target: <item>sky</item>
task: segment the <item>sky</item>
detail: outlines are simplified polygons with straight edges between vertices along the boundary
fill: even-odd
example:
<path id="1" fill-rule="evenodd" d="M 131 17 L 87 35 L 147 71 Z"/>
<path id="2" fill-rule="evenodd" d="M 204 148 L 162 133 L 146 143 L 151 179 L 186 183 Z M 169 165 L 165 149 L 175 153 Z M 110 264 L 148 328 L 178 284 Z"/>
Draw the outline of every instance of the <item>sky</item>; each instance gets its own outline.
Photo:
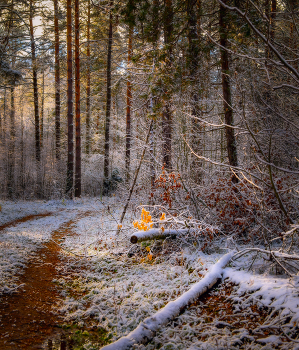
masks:
<path id="1" fill-rule="evenodd" d="M 35 38 L 36 38 L 40 37 L 43 33 L 43 30 L 41 24 L 42 26 L 42 20 L 40 16 L 38 16 L 33 19 L 33 25 L 35 28 L 35 34 L 34 32 Z"/>

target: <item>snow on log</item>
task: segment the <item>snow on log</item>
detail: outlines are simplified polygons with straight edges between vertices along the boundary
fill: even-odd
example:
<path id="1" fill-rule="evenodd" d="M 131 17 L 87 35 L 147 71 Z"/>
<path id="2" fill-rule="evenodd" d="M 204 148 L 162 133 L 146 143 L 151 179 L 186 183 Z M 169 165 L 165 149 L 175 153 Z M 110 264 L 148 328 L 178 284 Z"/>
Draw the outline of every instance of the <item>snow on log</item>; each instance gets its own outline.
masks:
<path id="1" fill-rule="evenodd" d="M 153 338 L 158 330 L 176 317 L 189 305 L 196 301 L 199 297 L 216 284 L 217 280 L 221 278 L 223 269 L 229 262 L 234 253 L 235 252 L 230 252 L 222 257 L 210 270 L 205 276 L 204 278 L 197 283 L 188 291 L 174 301 L 169 302 L 167 305 L 152 316 L 147 318 L 132 332 L 113 343 L 103 347 L 102 350 L 124 350 L 131 349 L 133 345 L 137 344 L 146 343 Z"/>
<path id="2" fill-rule="evenodd" d="M 131 243 L 135 244 L 144 241 L 155 239 L 164 239 L 167 237 L 175 237 L 180 234 L 188 233 L 188 229 L 165 229 L 163 232 L 162 229 L 151 229 L 147 231 L 141 231 L 137 232 L 133 235 L 132 235 L 130 239 Z"/>

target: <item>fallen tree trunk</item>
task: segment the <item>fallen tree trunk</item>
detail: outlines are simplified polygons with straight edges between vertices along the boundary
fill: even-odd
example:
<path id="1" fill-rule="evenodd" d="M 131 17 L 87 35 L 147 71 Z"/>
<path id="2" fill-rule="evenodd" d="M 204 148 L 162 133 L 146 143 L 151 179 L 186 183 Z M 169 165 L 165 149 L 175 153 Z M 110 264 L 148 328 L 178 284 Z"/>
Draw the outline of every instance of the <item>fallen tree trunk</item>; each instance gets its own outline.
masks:
<path id="1" fill-rule="evenodd" d="M 141 231 L 137 232 L 133 235 L 132 235 L 130 239 L 131 243 L 135 244 L 143 241 L 152 240 L 156 239 L 156 240 L 160 239 L 164 239 L 168 237 L 176 238 L 177 235 L 186 233 L 190 230 L 186 229 L 167 229 L 163 230 L 158 228 L 156 229 L 151 229 L 147 231 Z"/>
<path id="2" fill-rule="evenodd" d="M 216 284 L 219 278 L 221 278 L 223 268 L 228 264 L 234 253 L 235 252 L 230 252 L 222 257 L 211 269 L 202 280 L 195 284 L 192 288 L 177 299 L 168 303 L 167 305 L 152 316 L 147 318 L 132 332 L 113 343 L 103 347 L 102 350 L 124 350 L 131 349 L 134 344 L 144 344 L 151 340 L 156 334 L 156 332 L 180 314 L 186 307 L 194 302 L 203 294 Z"/>

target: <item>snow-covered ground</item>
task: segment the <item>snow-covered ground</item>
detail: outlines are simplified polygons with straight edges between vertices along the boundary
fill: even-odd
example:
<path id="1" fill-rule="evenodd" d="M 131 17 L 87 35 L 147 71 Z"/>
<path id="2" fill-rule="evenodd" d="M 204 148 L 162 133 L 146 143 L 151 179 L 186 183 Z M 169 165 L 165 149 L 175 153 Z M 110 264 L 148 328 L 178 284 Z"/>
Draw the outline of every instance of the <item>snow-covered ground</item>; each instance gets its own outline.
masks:
<path id="1" fill-rule="evenodd" d="M 75 218 L 81 212 L 96 209 L 102 206 L 101 202 L 90 200 L 85 200 L 67 201 L 19 201 L 15 202 L 9 201 L 1 201 L 0 223 L 2 225 L 27 216 L 46 213 L 50 213 L 50 215 L 45 217 L 37 217 L 27 221 L 10 226 L 0 231 L 0 293 L 13 291 L 20 287 L 18 283 L 18 276 L 23 270 L 29 260 L 34 256 L 37 249 L 41 247 L 42 243 L 48 241 L 51 237 L 52 233 L 56 230 L 63 224 L 68 221 Z"/>
<path id="2" fill-rule="evenodd" d="M 42 242 L 46 241 L 51 237 L 51 233 L 65 222 L 75 217 L 81 212 L 89 210 L 91 215 L 78 220 L 73 231 L 77 234 L 68 236 L 60 244 L 63 249 L 62 254 L 69 254 L 69 259 L 64 260 L 65 277 L 55 281 L 63 288 L 63 301 L 59 309 L 65 316 L 65 324 L 75 323 L 81 326 L 93 324 L 106 329 L 114 341 L 134 330 L 145 318 L 153 315 L 171 301 L 175 300 L 206 275 L 211 268 L 228 250 L 224 248 L 213 254 L 205 254 L 191 243 L 168 239 L 164 241 L 146 242 L 136 245 L 131 244 L 129 238 L 134 231 L 132 223 L 135 218 L 132 212 L 128 213 L 120 234 L 116 236 L 117 222 L 122 210 L 122 204 L 117 198 L 113 197 L 103 201 L 86 198 L 78 201 L 60 202 L 62 201 L 20 203 L 2 202 L 1 221 L 6 222 L 22 216 L 45 211 L 54 212 L 53 216 L 36 219 L 8 228 L 0 232 L 0 293 L 18 286 L 16 277 Z M 236 315 L 249 305 L 256 304 L 264 307 L 273 312 L 260 324 L 261 330 L 256 325 L 251 333 L 241 327 L 218 327 L 222 317 L 215 316 L 214 321 L 206 325 L 199 311 L 202 305 L 194 305 L 170 323 L 147 345 L 135 345 L 136 349 L 239 349 L 275 349 L 277 345 L 282 349 L 296 349 L 296 342 L 291 345 L 283 332 L 293 338 L 292 330 L 299 322 L 299 311 L 298 280 L 271 275 L 264 276 L 243 271 L 248 264 L 245 257 L 224 270 L 224 276 L 236 285 L 229 299 L 234 303 L 234 311 Z M 86 343 L 85 349 L 94 349 L 96 345 Z M 221 289 L 215 292 L 215 297 L 225 291 Z M 287 320 L 282 330 L 280 320 Z M 203 331 L 203 324 L 206 337 L 200 337 Z M 10 212 L 9 218 L 4 217 L 6 212 Z M 271 333 L 274 328 L 279 334 Z M 268 333 L 263 332 L 267 328 Z"/>
<path id="3" fill-rule="evenodd" d="M 29 215 L 33 215 L 45 213 L 50 211 L 51 209 L 48 202 L 42 201 L 15 201 L 17 202 L 11 201 L 0 201 L 1 210 L 0 211 L 0 225 L 2 225 L 24 217 Z"/>
<path id="4" fill-rule="evenodd" d="M 115 238 L 116 224 L 109 214 L 103 210 L 99 216 L 81 219 L 77 225 L 77 236 L 66 239 L 63 244 L 67 249 L 75 252 L 80 256 L 90 257 L 84 262 L 84 269 L 81 273 L 79 267 L 82 263 L 77 260 L 70 262 L 69 269 L 79 271 L 75 276 L 58 281 L 66 289 L 64 305 L 61 309 L 65 314 L 65 323 L 79 322 L 82 326 L 92 316 L 95 323 L 109 331 L 114 341 L 135 329 L 139 323 L 162 308 L 169 302 L 174 300 L 188 290 L 205 275 L 208 270 L 216 263 L 227 250 L 222 248 L 221 253 L 206 255 L 192 245 L 180 244 L 176 241 L 169 240 L 163 243 L 157 242 L 149 242 L 138 245 L 138 250 L 128 242 L 133 230 L 129 228 L 135 218 L 128 218 L 124 225 L 125 231 Z M 271 309 L 278 308 L 281 318 L 290 313 L 292 322 L 297 322 L 299 314 L 299 300 L 297 290 L 294 286 L 295 280 L 273 276 L 266 277 L 242 271 L 247 258 L 245 258 L 234 264 L 234 269 L 228 267 L 225 271 L 225 276 L 238 285 L 233 302 L 237 305 L 238 299 L 246 290 L 253 295 L 245 300 L 267 306 Z M 210 349 L 208 344 L 211 339 L 196 347 L 191 341 L 184 339 L 185 330 L 171 330 L 171 324 L 167 329 L 171 334 L 181 338 L 181 342 L 172 340 L 170 345 L 164 349 L 184 349 L 192 345 L 196 349 Z M 146 346 L 135 347 L 142 349 L 156 349 L 162 338 L 167 345 L 167 330 L 164 329 L 158 343 L 154 341 Z M 282 341 L 277 337 L 267 338 L 265 342 L 269 348 Z M 252 340 L 256 349 L 261 349 L 265 344 L 256 341 L 254 336 Z M 193 316 L 188 311 L 180 317 L 186 317 L 192 323 Z M 238 336 L 230 339 L 243 339 L 244 332 L 240 331 Z M 117 205 L 113 209 L 116 217 L 120 212 Z M 84 292 L 84 296 L 78 299 L 78 294 L 73 291 Z M 232 342 L 225 343 L 231 348 Z M 217 350 L 217 339 L 215 347 Z"/>

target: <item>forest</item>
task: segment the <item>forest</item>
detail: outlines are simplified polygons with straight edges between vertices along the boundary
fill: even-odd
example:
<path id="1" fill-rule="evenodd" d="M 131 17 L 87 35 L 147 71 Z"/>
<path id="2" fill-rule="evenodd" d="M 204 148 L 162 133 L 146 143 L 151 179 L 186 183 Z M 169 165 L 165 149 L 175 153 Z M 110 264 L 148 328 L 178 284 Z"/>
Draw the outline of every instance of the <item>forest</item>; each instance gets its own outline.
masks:
<path id="1" fill-rule="evenodd" d="M 0 348 L 4 350 L 42 349 L 46 350 L 205 349 L 299 349 L 299 98 L 299 0 L 0 0 L 0 335 Z"/>

